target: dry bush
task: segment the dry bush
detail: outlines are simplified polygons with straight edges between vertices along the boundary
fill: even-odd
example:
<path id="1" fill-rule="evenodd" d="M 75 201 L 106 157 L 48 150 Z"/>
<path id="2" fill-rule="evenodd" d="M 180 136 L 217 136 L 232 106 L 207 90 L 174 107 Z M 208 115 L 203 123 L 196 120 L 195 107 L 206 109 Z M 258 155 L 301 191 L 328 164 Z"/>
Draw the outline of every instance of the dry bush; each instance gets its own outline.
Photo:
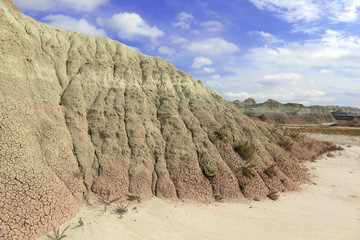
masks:
<path id="1" fill-rule="evenodd" d="M 254 146 L 252 143 L 246 142 L 248 141 L 242 142 L 238 141 L 238 143 L 237 141 L 233 147 L 234 151 L 236 151 L 243 159 L 248 161 L 251 160 L 254 154 Z"/>
<path id="2" fill-rule="evenodd" d="M 272 165 L 265 169 L 264 171 L 266 174 L 267 175 L 270 177 L 273 177 L 277 175 L 277 171 L 275 170 L 276 164 L 272 164 Z"/>
<path id="3" fill-rule="evenodd" d="M 247 177 L 251 178 L 255 176 L 255 174 L 252 169 L 254 166 L 255 168 L 255 165 L 251 165 L 249 166 L 245 166 L 241 168 L 243 174 Z"/>
<path id="4" fill-rule="evenodd" d="M 115 210 L 115 213 L 119 215 L 120 218 L 122 218 L 124 214 L 126 214 L 128 210 L 128 206 L 130 205 L 125 205 L 121 204 L 117 206 Z"/>
<path id="5" fill-rule="evenodd" d="M 280 196 L 276 193 L 278 192 L 270 192 L 267 196 L 268 198 L 274 201 L 276 201 L 279 197 Z"/>
<path id="6" fill-rule="evenodd" d="M 208 177 L 215 177 L 217 174 L 217 170 L 208 165 L 204 165 L 203 170 L 204 174 Z"/>
<path id="7" fill-rule="evenodd" d="M 119 197 L 115 197 L 117 198 L 110 199 L 110 195 L 111 195 L 110 191 L 106 191 L 101 194 L 100 193 L 101 200 L 104 205 L 104 211 L 106 212 L 108 206 L 112 203 L 119 200 L 121 198 Z"/>
<path id="8" fill-rule="evenodd" d="M 218 194 L 214 196 L 215 200 L 215 201 L 220 202 L 222 202 L 223 199 L 222 195 Z"/>
<path id="9" fill-rule="evenodd" d="M 139 204 L 141 201 L 141 200 L 140 196 L 136 195 L 132 195 L 128 194 L 127 196 L 128 196 L 127 200 L 132 201 L 137 201 Z"/>
<path id="10" fill-rule="evenodd" d="M 224 125 L 215 131 L 215 134 L 222 140 L 224 140 L 230 136 L 230 130 L 228 126 L 229 125 L 224 124 Z"/>
<path id="11" fill-rule="evenodd" d="M 293 148 L 292 147 L 293 144 L 290 139 L 285 137 L 284 135 L 283 137 L 278 140 L 277 144 L 283 148 L 284 150 L 289 151 Z"/>
<path id="12" fill-rule="evenodd" d="M 58 226 L 58 228 L 53 227 L 53 230 L 54 236 L 52 236 L 48 234 L 46 236 L 52 240 L 60 240 L 66 237 L 65 232 L 68 230 L 69 226 L 69 224 L 60 234 L 60 230 Z"/>
<path id="13" fill-rule="evenodd" d="M 240 181 L 239 186 L 242 192 L 243 191 L 244 191 L 249 184 L 249 182 L 241 182 Z"/>

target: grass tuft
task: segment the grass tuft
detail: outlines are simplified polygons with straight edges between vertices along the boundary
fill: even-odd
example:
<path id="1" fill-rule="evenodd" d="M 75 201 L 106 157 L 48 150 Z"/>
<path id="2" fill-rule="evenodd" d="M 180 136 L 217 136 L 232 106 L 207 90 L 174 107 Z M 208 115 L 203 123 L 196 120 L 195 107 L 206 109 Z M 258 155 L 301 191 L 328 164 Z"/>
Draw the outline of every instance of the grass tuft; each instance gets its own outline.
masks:
<path id="1" fill-rule="evenodd" d="M 127 200 L 132 201 L 137 201 L 139 204 L 141 201 L 141 200 L 140 196 L 136 195 L 132 195 L 128 194 L 127 196 L 128 196 Z"/>
<path id="2" fill-rule="evenodd" d="M 203 171 L 206 176 L 209 177 L 215 177 L 217 174 L 217 170 L 208 165 L 204 165 Z"/>
<path id="3" fill-rule="evenodd" d="M 275 170 L 276 164 L 272 164 L 272 165 L 265 169 L 264 171 L 269 177 L 273 177 L 277 175 L 277 171 Z"/>
<path id="4" fill-rule="evenodd" d="M 268 198 L 274 201 L 276 201 L 279 197 L 280 196 L 276 193 L 278 192 L 270 192 L 267 196 Z"/>
<path id="5" fill-rule="evenodd" d="M 53 227 L 53 232 L 54 236 L 52 236 L 48 234 L 46 236 L 52 240 L 60 240 L 66 237 L 65 232 L 68 230 L 69 226 L 69 224 L 60 234 L 60 230 L 58 226 L 58 228 Z"/>
<path id="6" fill-rule="evenodd" d="M 128 210 L 128 206 L 130 205 L 125 205 L 121 204 L 117 206 L 115 210 L 115 213 L 119 215 L 120 218 L 122 218 L 124 214 L 126 214 Z"/>
<path id="7" fill-rule="evenodd" d="M 254 154 L 254 146 L 252 143 L 246 142 L 248 141 L 242 142 L 238 141 L 238 143 L 237 141 L 233 147 L 234 151 L 236 151 L 243 159 L 247 161 L 251 160 Z"/>
<path id="8" fill-rule="evenodd" d="M 224 140 L 230 136 L 230 131 L 228 125 L 224 124 L 224 125 L 215 131 L 215 134 L 222 140 Z"/>
<path id="9" fill-rule="evenodd" d="M 242 172 L 246 177 L 251 178 L 255 176 L 255 174 L 252 169 L 254 166 L 255 168 L 255 165 L 251 165 L 249 166 L 245 166 L 241 168 Z"/>

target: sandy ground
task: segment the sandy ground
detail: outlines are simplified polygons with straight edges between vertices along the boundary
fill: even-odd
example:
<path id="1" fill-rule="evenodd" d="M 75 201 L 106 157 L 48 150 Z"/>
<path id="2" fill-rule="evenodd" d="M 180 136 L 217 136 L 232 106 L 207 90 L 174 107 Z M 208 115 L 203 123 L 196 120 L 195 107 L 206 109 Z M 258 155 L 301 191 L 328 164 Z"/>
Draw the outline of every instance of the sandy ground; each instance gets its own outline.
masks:
<path id="1" fill-rule="evenodd" d="M 102 207 L 83 206 L 76 217 L 60 227 L 61 230 L 70 224 L 66 239 L 87 240 L 131 240 L 135 239 L 152 240 L 219 240 L 259 239 L 274 240 L 284 239 L 291 240 L 303 239 L 318 240 L 360 240 L 360 143 L 359 146 L 345 147 L 344 151 L 336 152 L 334 157 L 321 157 L 315 162 L 307 162 L 304 167 L 308 168 L 312 178 L 312 183 L 303 184 L 301 192 L 293 192 L 281 194 L 278 201 L 265 200 L 260 202 L 197 204 L 174 202 L 155 198 L 142 203 L 131 203 L 128 208 L 128 212 L 121 218 L 114 212 L 114 205 L 105 212 Z M 85 224 L 80 227 L 78 221 L 80 216 Z M 351 140 L 345 138 L 345 145 L 351 145 Z M 39 240 L 49 239 L 43 235 Z M 320 140 L 323 136 L 317 136 Z M 329 140 L 329 136 L 324 137 Z"/>

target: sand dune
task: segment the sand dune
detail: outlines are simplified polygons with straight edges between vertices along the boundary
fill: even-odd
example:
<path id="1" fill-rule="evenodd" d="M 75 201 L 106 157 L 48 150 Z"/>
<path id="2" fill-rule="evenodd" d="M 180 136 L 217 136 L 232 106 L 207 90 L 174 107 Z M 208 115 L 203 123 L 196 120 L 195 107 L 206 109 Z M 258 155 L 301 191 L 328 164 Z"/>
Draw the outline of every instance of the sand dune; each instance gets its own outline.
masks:
<path id="1" fill-rule="evenodd" d="M 322 157 L 313 162 L 306 163 L 304 167 L 308 168 L 312 178 L 312 182 L 303 184 L 301 191 L 281 194 L 279 200 L 275 201 L 267 200 L 258 202 L 202 204 L 197 204 L 169 201 L 157 198 L 141 203 L 130 203 L 128 213 L 120 219 L 114 212 L 114 205 L 104 213 L 103 207 L 95 207 L 83 206 L 77 216 L 66 224 L 62 225 L 61 229 L 70 224 L 66 239 L 107 240 L 135 239 L 158 240 L 165 240 L 224 239 L 228 240 L 247 239 L 292 239 L 308 239 L 317 240 L 324 239 L 360 240 L 360 145 L 352 147 L 344 147 L 344 151 L 336 152 L 334 157 Z M 78 221 L 81 216 L 85 224 L 81 227 L 78 226 Z M 47 238 L 42 236 L 41 240 Z"/>

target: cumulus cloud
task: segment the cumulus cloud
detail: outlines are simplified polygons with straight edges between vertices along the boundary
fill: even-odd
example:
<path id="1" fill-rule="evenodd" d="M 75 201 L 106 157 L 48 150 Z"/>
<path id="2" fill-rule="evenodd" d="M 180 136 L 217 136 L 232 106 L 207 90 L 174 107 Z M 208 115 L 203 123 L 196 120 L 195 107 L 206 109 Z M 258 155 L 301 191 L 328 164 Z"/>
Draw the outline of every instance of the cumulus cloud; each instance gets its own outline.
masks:
<path id="1" fill-rule="evenodd" d="M 299 74 L 289 72 L 291 73 L 280 73 L 276 74 L 264 75 L 262 80 L 258 81 L 260 83 L 266 85 L 274 85 L 285 84 L 289 84 L 289 83 L 293 85 L 297 83 L 297 80 L 301 79 L 303 77 Z"/>
<path id="2" fill-rule="evenodd" d="M 184 12 L 182 12 L 177 15 L 177 22 L 172 23 L 173 26 L 179 27 L 183 29 L 190 29 L 190 25 L 194 18 L 193 18 L 192 14 Z"/>
<path id="3" fill-rule="evenodd" d="M 336 67 L 350 67 L 357 68 L 360 60 L 360 38 L 357 36 L 345 35 L 335 31 L 328 30 L 320 39 L 314 39 L 306 41 L 302 43 L 291 43 L 287 44 L 282 47 L 276 47 L 276 48 L 267 46 L 265 47 L 252 49 L 247 57 L 258 65 L 262 65 L 266 64 L 271 65 L 275 65 L 283 67 L 294 67 L 309 68 L 318 66 L 319 67 L 325 67 L 329 66 Z"/>
<path id="4" fill-rule="evenodd" d="M 327 19 L 336 22 L 353 22 L 358 19 L 359 15 L 360 2 L 357 0 L 332 0 L 334 1 L 322 0 L 317 1 L 311 0 L 296 0 L 292 1 L 284 0 L 250 0 L 255 6 L 261 10 L 264 10 L 272 12 L 280 18 L 290 23 L 300 22 L 309 23 Z"/>
<path id="5" fill-rule="evenodd" d="M 36 11 L 47 11 L 57 9 L 72 9 L 76 11 L 83 12 L 90 12 L 102 5 L 108 2 L 110 0 L 75 0 L 77 1 L 69 0 L 14 0 L 14 3 L 21 9 L 25 11 L 29 10 Z"/>
<path id="6" fill-rule="evenodd" d="M 223 24 L 221 22 L 217 21 L 206 21 L 208 22 L 204 22 L 199 25 L 207 30 L 207 31 L 212 32 L 222 31 L 223 27 Z"/>
<path id="7" fill-rule="evenodd" d="M 295 22 L 299 21 L 310 22 L 320 19 L 322 12 L 320 8 L 311 0 L 298 0 L 294 1 L 282 0 L 250 0 L 256 7 L 262 10 L 265 10 L 273 12 L 281 18 L 288 22 Z"/>
<path id="8" fill-rule="evenodd" d="M 193 64 L 190 66 L 193 68 L 200 68 L 206 65 L 210 65 L 212 64 L 212 60 L 208 58 L 204 57 L 197 57 L 193 59 Z"/>
<path id="9" fill-rule="evenodd" d="M 233 99 L 245 99 L 250 98 L 259 99 L 263 99 L 267 96 L 261 93 L 253 93 L 255 94 L 244 92 L 235 93 L 231 92 L 226 92 L 225 95 L 226 96 Z"/>
<path id="10" fill-rule="evenodd" d="M 166 46 L 162 46 L 158 48 L 158 52 L 162 54 L 164 54 L 170 56 L 174 55 L 176 52 L 177 51 L 173 48 L 171 48 Z"/>
<path id="11" fill-rule="evenodd" d="M 118 31 L 118 35 L 120 38 L 127 39 L 131 40 L 137 37 L 149 37 L 155 39 L 165 34 L 155 26 L 150 26 L 141 16 L 136 13 L 131 13 L 125 12 L 123 13 L 114 14 L 111 19 L 107 19 L 99 18 L 97 19 L 97 23 L 102 26 L 108 26 L 116 31 Z"/>
<path id="12" fill-rule="evenodd" d="M 61 29 L 77 32 L 88 34 L 97 37 L 105 37 L 106 33 L 103 29 L 99 29 L 89 23 L 89 22 L 84 19 L 77 19 L 69 16 L 58 14 L 60 15 L 48 15 L 43 18 L 43 20 L 49 24 Z"/>
<path id="13" fill-rule="evenodd" d="M 283 43 L 284 43 L 284 41 L 277 38 L 277 37 L 270 33 L 261 31 L 254 31 L 256 32 L 252 32 L 251 34 L 255 34 L 259 35 L 262 39 L 262 40 L 268 44 Z"/>
<path id="14" fill-rule="evenodd" d="M 182 44 L 188 41 L 188 40 L 182 37 L 178 36 L 171 36 L 171 43 L 174 44 Z"/>
<path id="15" fill-rule="evenodd" d="M 204 67 L 203 70 L 207 73 L 213 73 L 216 71 L 212 68 Z"/>
<path id="16" fill-rule="evenodd" d="M 211 56 L 223 54 L 231 54 L 239 51 L 240 50 L 235 44 L 228 42 L 221 38 L 209 38 L 202 41 L 195 41 L 185 46 L 185 48 L 193 52 L 199 53 L 205 55 L 209 55 Z"/>

